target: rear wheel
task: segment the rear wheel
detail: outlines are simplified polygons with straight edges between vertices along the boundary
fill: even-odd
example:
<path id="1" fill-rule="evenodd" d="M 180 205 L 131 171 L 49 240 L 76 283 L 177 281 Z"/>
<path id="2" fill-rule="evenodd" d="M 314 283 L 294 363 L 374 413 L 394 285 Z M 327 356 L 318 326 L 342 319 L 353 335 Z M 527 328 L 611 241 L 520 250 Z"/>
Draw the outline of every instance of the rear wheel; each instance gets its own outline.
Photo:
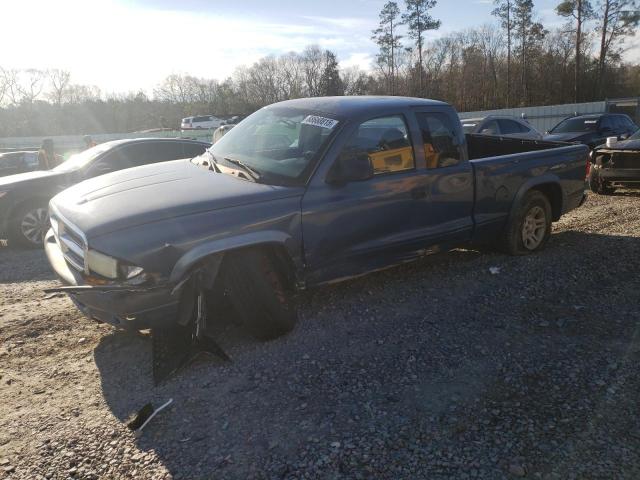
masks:
<path id="1" fill-rule="evenodd" d="M 46 206 L 38 203 L 31 203 L 19 207 L 12 217 L 9 227 L 9 240 L 11 244 L 17 245 L 30 248 L 42 248 L 44 236 L 49 228 L 49 221 L 48 212 Z"/>
<path id="2" fill-rule="evenodd" d="M 592 164 L 590 169 L 588 177 L 588 181 L 589 187 L 591 191 L 597 194 L 604 195 L 610 195 L 614 193 L 615 189 L 612 187 L 605 181 L 602 178 L 599 174 L 597 169 L 595 169 Z"/>
<path id="3" fill-rule="evenodd" d="M 544 194 L 533 189 L 525 195 L 515 212 L 509 220 L 503 234 L 502 243 L 503 249 L 513 255 L 526 255 L 542 249 L 548 240 L 551 233 L 552 214 L 550 202 Z"/>
<path id="4" fill-rule="evenodd" d="M 293 329 L 297 320 L 297 313 L 283 275 L 268 254 L 261 250 L 241 250 L 227 254 L 223 267 L 223 272 L 225 283 L 229 291 L 231 303 L 238 314 L 240 320 L 251 333 L 258 338 L 268 340 L 282 335 Z"/>

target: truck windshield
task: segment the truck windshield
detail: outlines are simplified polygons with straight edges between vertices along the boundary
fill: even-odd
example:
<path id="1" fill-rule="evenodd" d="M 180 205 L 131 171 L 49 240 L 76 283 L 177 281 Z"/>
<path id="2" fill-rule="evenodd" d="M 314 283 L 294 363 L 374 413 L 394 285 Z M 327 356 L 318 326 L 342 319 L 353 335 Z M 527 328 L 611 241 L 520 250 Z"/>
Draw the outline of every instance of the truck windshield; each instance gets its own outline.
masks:
<path id="1" fill-rule="evenodd" d="M 238 160 L 258 173 L 261 183 L 288 185 L 299 185 L 305 183 L 312 170 L 314 165 L 338 126 L 338 120 L 309 111 L 277 106 L 262 108 L 240 123 L 211 147 L 210 151 L 219 162 L 233 168 L 234 164 L 224 158 Z"/>
<path id="2" fill-rule="evenodd" d="M 584 132 L 588 132 L 597 130 L 598 122 L 598 118 L 571 118 L 563 121 L 551 130 L 551 133 L 561 133 Z"/>

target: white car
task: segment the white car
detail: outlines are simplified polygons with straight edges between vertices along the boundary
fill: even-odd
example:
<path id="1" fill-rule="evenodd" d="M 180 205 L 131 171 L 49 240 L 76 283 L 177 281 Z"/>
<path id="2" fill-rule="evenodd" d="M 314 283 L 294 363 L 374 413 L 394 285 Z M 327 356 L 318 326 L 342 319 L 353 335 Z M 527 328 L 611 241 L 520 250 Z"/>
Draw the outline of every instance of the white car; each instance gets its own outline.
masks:
<path id="1" fill-rule="evenodd" d="M 219 127 L 223 122 L 223 120 L 214 116 L 210 115 L 201 116 L 187 117 L 182 119 L 181 126 L 181 130 L 191 130 L 210 129 L 214 129 Z"/>

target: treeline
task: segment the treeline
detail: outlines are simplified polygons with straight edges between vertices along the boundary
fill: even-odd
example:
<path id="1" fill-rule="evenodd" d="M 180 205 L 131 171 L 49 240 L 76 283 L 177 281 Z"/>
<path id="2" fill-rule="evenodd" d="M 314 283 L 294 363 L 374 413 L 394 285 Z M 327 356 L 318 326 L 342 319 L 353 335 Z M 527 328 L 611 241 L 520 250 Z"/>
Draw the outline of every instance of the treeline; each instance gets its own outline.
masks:
<path id="1" fill-rule="evenodd" d="M 382 94 L 415 96 L 446 100 L 462 111 L 601 100 L 640 94 L 640 66 L 623 61 L 627 40 L 635 34 L 640 18 L 637 0 L 565 0 L 558 3 L 556 13 L 567 22 L 560 28 L 548 28 L 539 21 L 533 0 L 495 0 L 494 16 L 496 23 L 443 36 L 434 41 L 425 42 L 427 31 L 440 29 L 440 21 L 431 15 L 436 0 L 405 0 L 403 4 L 391 1 L 386 3 L 380 13 L 378 26 L 372 29 L 372 39 L 380 48 L 371 69 L 341 68 L 335 52 L 311 45 L 301 52 L 267 56 L 252 65 L 238 68 L 232 76 L 222 81 L 183 75 L 170 75 L 149 94 L 142 91 L 117 95 L 104 95 L 97 87 L 74 84 L 70 73 L 62 70 L 13 70 L 0 68 L 0 137 L 125 132 L 159 128 L 178 128 L 181 117 L 209 113 L 220 115 L 248 114 L 265 105 L 287 99 L 309 96 Z"/>

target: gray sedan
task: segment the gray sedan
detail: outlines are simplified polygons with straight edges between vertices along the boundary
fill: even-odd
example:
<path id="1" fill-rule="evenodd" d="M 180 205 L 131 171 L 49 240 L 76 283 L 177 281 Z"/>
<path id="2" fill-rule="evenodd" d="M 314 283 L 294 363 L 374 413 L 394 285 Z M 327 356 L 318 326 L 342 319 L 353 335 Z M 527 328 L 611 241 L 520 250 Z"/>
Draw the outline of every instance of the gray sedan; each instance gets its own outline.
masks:
<path id="1" fill-rule="evenodd" d="M 506 116 L 487 116 L 485 117 L 466 119 L 461 120 L 463 128 L 465 133 L 470 133 L 486 135 L 502 136 L 516 138 L 539 140 L 542 139 L 542 134 L 526 121 L 516 117 Z"/>

